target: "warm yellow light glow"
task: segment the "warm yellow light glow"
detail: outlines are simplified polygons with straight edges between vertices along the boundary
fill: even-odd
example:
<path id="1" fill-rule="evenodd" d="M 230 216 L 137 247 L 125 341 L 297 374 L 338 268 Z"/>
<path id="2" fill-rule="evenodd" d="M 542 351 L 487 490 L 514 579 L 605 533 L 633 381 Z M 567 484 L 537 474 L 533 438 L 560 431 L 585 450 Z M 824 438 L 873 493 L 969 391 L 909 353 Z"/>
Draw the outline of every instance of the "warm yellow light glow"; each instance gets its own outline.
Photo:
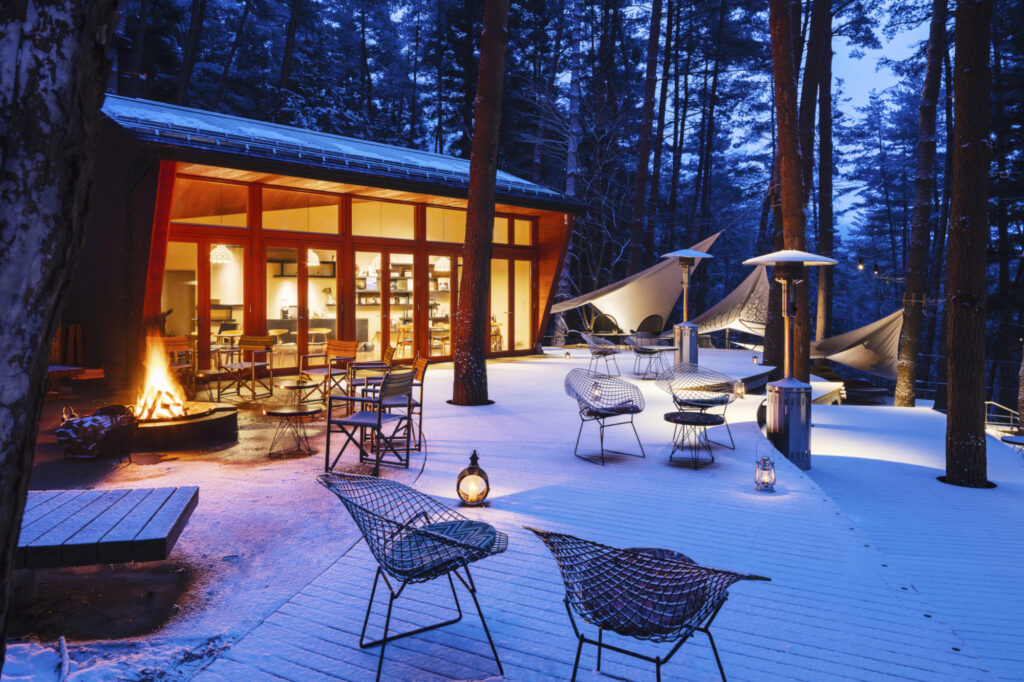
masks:
<path id="1" fill-rule="evenodd" d="M 757 490 L 761 491 L 770 492 L 774 491 L 774 486 L 776 479 L 773 461 L 767 456 L 763 456 L 757 461 L 755 480 Z"/>
<path id="2" fill-rule="evenodd" d="M 233 254 L 231 252 L 225 245 L 220 244 L 214 246 L 210 253 L 210 262 L 214 264 L 226 264 L 234 262 Z"/>
<path id="3" fill-rule="evenodd" d="M 482 501 L 487 491 L 487 483 L 481 476 L 474 474 L 470 474 L 463 478 L 459 483 L 459 492 L 460 498 L 468 504 L 476 504 Z"/>
<path id="4" fill-rule="evenodd" d="M 161 336 L 149 336 L 147 340 L 146 360 L 145 358 L 146 377 L 143 389 L 140 393 L 135 406 L 135 412 L 141 421 L 148 421 L 181 417 L 186 415 L 184 391 L 171 375 L 168 360 L 168 354 L 164 347 L 163 340 Z"/>
<path id="5" fill-rule="evenodd" d="M 307 266 L 320 266 L 320 260 L 318 256 L 314 250 L 308 248 L 307 253 Z"/>
<path id="6" fill-rule="evenodd" d="M 443 256 L 438 259 L 434 265 L 434 271 L 438 273 L 446 272 L 444 273 L 450 272 L 451 268 L 451 260 L 447 257 Z"/>

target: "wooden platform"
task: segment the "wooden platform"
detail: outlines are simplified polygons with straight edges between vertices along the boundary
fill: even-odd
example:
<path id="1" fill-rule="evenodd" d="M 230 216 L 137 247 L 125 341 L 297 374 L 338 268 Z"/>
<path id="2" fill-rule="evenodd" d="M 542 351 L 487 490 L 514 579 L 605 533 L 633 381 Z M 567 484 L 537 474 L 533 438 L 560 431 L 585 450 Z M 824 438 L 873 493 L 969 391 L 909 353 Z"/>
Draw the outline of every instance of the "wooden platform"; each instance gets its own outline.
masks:
<path id="1" fill-rule="evenodd" d="M 29 491 L 15 558 L 15 568 L 30 569 L 162 560 L 167 557 L 180 535 L 198 502 L 198 487 L 180 487 L 175 488 L 96 490 L 59 490 Z"/>

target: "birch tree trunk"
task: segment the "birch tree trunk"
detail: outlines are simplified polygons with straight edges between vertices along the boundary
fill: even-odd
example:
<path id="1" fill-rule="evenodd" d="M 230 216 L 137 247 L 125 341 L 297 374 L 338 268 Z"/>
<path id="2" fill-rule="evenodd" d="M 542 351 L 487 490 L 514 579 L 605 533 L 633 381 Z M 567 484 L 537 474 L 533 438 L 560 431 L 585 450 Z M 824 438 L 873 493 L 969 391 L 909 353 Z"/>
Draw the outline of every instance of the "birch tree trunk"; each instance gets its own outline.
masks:
<path id="1" fill-rule="evenodd" d="M 953 170 L 949 234 L 946 297 L 947 322 L 946 331 L 948 398 L 945 482 L 966 487 L 987 487 L 984 380 L 986 287 L 985 265 L 989 231 L 987 216 L 988 179 L 991 151 L 989 141 L 990 115 L 990 85 L 989 50 L 992 10 L 991 0 L 957 3 L 955 48 Z"/>
<path id="2" fill-rule="evenodd" d="M 800 152 L 798 136 L 797 93 L 794 63 L 794 45 L 791 30 L 790 3 L 786 0 L 769 0 L 769 14 L 778 138 L 778 157 L 783 242 L 785 249 L 805 250 L 806 246 L 805 217 L 803 208 Z M 809 377 L 809 313 L 807 303 L 807 284 L 797 285 L 797 316 L 793 341 L 793 370 L 795 378 L 806 382 Z"/>
<path id="3" fill-rule="evenodd" d="M 644 249 L 644 225 L 646 194 L 649 173 L 648 168 L 650 160 L 652 126 L 654 113 L 654 100 L 657 75 L 659 38 L 661 26 L 662 0 L 653 0 L 652 5 L 646 64 L 644 95 L 637 149 L 637 163 L 633 193 L 630 235 L 630 248 L 628 262 L 628 274 L 636 273 L 645 266 Z"/>
<path id="4" fill-rule="evenodd" d="M 18 539 L 41 410 L 50 340 L 58 323 L 59 310 L 82 244 L 91 178 L 91 145 L 110 65 L 107 54 L 116 19 L 116 0 L 25 1 L 0 5 L 0 48 L 5 68 L 0 68 L 0 301 L 0 464 L 0 667 L 4 657 L 9 608 L 12 563 Z"/>
<path id="5" fill-rule="evenodd" d="M 490 334 L 490 324 L 487 315 L 487 297 L 490 290 L 490 272 L 493 235 L 494 201 L 507 30 L 508 0 L 485 0 L 475 103 L 467 213 L 466 236 L 463 253 L 464 264 L 453 336 L 454 370 L 453 403 L 457 405 L 480 405 L 489 403 L 485 356 Z"/>
<path id="6" fill-rule="evenodd" d="M 933 0 L 924 80 L 921 97 L 915 173 L 913 214 L 911 220 L 911 241 L 909 251 L 902 328 L 899 343 L 895 397 L 895 406 L 914 407 L 916 400 L 916 385 L 926 289 L 927 267 L 936 145 L 936 114 L 941 78 L 942 55 L 945 48 L 945 31 L 947 12 L 947 0 Z"/>

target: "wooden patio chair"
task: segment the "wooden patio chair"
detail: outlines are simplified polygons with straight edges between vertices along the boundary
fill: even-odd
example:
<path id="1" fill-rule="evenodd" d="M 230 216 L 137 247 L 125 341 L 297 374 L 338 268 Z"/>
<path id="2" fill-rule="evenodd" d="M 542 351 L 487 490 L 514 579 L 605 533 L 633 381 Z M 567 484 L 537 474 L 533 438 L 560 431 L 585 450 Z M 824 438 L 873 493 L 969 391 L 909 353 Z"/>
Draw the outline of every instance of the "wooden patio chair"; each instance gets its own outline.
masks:
<path id="1" fill-rule="evenodd" d="M 173 337 L 164 337 L 162 341 L 164 350 L 168 355 L 169 369 L 185 390 L 188 399 L 195 399 L 195 349 L 190 336 L 175 336 Z"/>
<path id="2" fill-rule="evenodd" d="M 567 395 L 577 400 L 581 422 L 573 455 L 591 463 L 595 463 L 592 457 L 586 457 L 578 455 L 578 447 L 584 424 L 591 420 L 599 425 L 600 442 L 601 446 L 600 463 L 603 467 L 605 461 L 604 432 L 607 427 L 629 424 L 633 430 L 641 451 L 640 455 L 610 450 L 606 451 L 611 453 L 641 457 L 646 456 L 634 424 L 634 415 L 640 413 L 645 407 L 644 398 L 638 387 L 619 378 L 599 374 L 579 368 L 570 371 L 564 380 L 564 388 Z M 621 418 L 620 421 L 608 423 L 609 419 Z"/>
<path id="3" fill-rule="evenodd" d="M 471 563 L 505 552 L 508 544 L 507 536 L 486 523 L 470 520 L 431 497 L 395 481 L 351 474 L 327 473 L 318 476 L 318 482 L 336 494 L 353 518 L 378 565 L 359 640 L 360 648 L 380 647 L 376 679 L 381 680 L 386 643 L 459 622 L 463 614 L 452 576 L 456 576 L 472 597 L 500 675 L 503 669 L 476 594 L 477 589 L 469 569 Z M 389 633 L 393 605 L 410 584 L 422 583 L 447 576 L 458 615 L 454 618 L 395 635 Z M 382 578 L 388 591 L 388 604 L 382 638 L 366 642 L 366 632 L 377 588 Z"/>
<path id="4" fill-rule="evenodd" d="M 619 549 L 564 534 L 528 528 L 542 540 L 556 560 L 565 586 L 564 603 L 578 644 L 572 676 L 575 680 L 584 643 L 598 646 L 597 671 L 600 671 L 602 648 L 655 663 L 656 679 L 661 680 L 661 668 L 696 631 L 707 634 L 723 682 L 726 674 L 709 628 L 727 599 L 729 586 L 741 580 L 769 581 L 769 578 L 703 567 L 685 555 L 671 550 L 651 548 Z M 654 657 L 606 643 L 603 636 L 606 630 L 622 636 L 660 643 L 675 642 L 667 655 Z M 574 613 L 584 621 L 598 628 L 597 640 L 588 638 L 577 625 Z"/>
<path id="5" fill-rule="evenodd" d="M 335 340 L 327 340 L 324 352 L 303 355 L 300 359 L 299 371 L 301 376 L 313 381 L 319 381 L 322 400 L 326 400 L 327 396 L 335 392 L 344 393 L 346 390 L 345 381 L 348 375 L 348 365 L 356 359 L 358 345 L 358 341 Z M 321 358 L 322 364 L 311 365 L 311 361 Z"/>
<path id="6" fill-rule="evenodd" d="M 275 341 L 274 336 L 243 335 L 239 337 L 237 345 L 227 351 L 222 351 L 222 357 L 227 356 L 229 361 L 220 367 L 225 373 L 222 379 L 226 384 L 220 393 L 234 392 L 241 397 L 244 389 L 249 388 L 253 400 L 262 397 L 269 397 L 273 395 L 273 348 Z M 268 373 L 265 380 L 262 375 L 263 370 Z"/>

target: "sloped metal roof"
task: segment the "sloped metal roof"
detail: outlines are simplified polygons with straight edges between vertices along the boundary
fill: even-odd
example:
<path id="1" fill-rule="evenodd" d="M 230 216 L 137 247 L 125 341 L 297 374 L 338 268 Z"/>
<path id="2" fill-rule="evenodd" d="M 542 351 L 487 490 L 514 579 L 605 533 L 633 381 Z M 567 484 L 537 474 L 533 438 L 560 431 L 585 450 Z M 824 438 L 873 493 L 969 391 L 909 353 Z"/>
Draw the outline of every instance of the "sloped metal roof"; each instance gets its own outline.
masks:
<path id="1" fill-rule="evenodd" d="M 466 196 L 469 180 L 469 160 L 428 152 L 142 99 L 135 99 L 108 94 L 101 110 L 104 114 L 141 141 L 167 147 L 198 150 L 336 172 L 349 181 L 360 179 L 365 185 L 381 179 L 419 191 L 430 188 L 445 190 L 443 194 Z M 517 177 L 502 171 L 497 172 L 496 193 L 500 202 L 574 211 L 580 206 L 560 192 Z"/>

